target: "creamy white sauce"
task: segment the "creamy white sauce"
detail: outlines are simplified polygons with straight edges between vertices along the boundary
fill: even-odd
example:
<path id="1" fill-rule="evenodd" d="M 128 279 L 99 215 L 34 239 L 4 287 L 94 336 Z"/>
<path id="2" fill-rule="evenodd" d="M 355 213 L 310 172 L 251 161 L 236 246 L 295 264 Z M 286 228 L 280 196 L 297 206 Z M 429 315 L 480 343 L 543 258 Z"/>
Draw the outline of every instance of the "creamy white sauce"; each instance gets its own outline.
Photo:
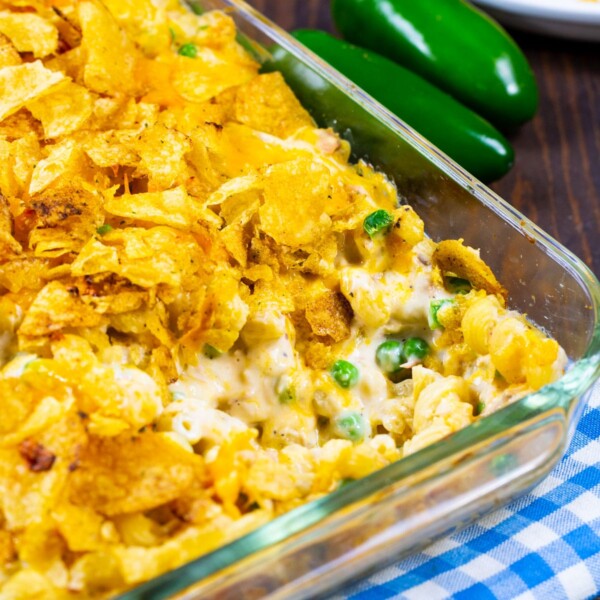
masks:
<path id="1" fill-rule="evenodd" d="M 169 387 L 176 402 L 183 402 L 207 410 L 222 407 L 233 417 L 248 425 L 253 425 L 267 419 L 281 409 L 280 395 L 283 377 L 300 368 L 300 360 L 293 348 L 288 336 L 284 334 L 278 339 L 256 343 L 248 352 L 238 350 L 210 359 L 203 355 L 199 357 L 197 365 L 188 367 L 177 381 Z"/>
<path id="2" fill-rule="evenodd" d="M 431 298 L 452 297 L 446 290 L 433 284 L 430 267 L 431 244 L 425 242 L 414 256 L 408 274 L 390 270 L 374 274 L 364 267 L 345 264 L 339 271 L 342 292 L 353 308 L 354 320 L 350 337 L 340 348 L 338 357 L 354 364 L 360 373 L 358 383 L 350 389 L 341 389 L 327 370 L 321 371 L 308 368 L 293 347 L 294 329 L 275 305 L 259 315 L 254 315 L 241 336 L 248 350 L 236 349 L 212 359 L 200 355 L 197 365 L 186 368 L 178 381 L 170 386 L 174 401 L 166 410 L 161 423 L 182 435 L 192 444 L 202 439 L 216 443 L 227 436 L 216 432 L 255 426 L 262 428 L 263 441 L 276 446 L 281 440 L 310 447 L 320 444 L 316 416 L 328 417 L 331 424 L 329 435 L 336 435 L 336 418 L 353 412 L 363 415 L 366 439 L 370 438 L 389 410 L 387 405 L 396 395 L 393 386 L 376 362 L 376 349 L 388 338 L 422 337 L 430 344 L 439 332 L 431 331 L 426 322 Z M 387 416 L 397 420 L 399 416 Z"/>

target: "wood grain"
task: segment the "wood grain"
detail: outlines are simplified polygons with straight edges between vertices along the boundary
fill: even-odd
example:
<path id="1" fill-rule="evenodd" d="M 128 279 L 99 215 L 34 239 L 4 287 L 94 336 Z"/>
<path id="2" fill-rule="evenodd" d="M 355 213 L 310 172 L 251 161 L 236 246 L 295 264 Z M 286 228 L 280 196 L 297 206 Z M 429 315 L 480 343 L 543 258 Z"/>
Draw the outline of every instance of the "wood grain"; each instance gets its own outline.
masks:
<path id="1" fill-rule="evenodd" d="M 517 159 L 510 173 L 491 187 L 582 259 L 600 277 L 600 45 L 560 40 L 511 31 L 527 56 L 537 77 L 541 96 L 539 112 L 534 120 L 508 136 L 515 148 Z M 286 29 L 310 27 L 333 31 L 328 0 L 249 0 L 252 5 Z"/>

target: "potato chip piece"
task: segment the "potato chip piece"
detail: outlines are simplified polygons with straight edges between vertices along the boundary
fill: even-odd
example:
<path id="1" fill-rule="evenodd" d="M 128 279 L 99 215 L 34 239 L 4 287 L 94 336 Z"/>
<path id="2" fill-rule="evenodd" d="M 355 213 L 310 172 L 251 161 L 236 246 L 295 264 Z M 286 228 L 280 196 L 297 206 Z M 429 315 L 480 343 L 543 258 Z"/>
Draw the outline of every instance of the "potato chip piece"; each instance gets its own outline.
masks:
<path id="1" fill-rule="evenodd" d="M 81 85 L 85 85 L 83 76 L 86 57 L 85 51 L 80 45 L 80 40 L 74 43 L 74 46 L 67 50 L 44 61 L 46 67 L 54 71 L 61 72 L 72 80 Z M 61 39 L 63 36 L 65 32 L 61 32 Z M 60 39 L 63 43 L 66 40 Z M 76 32 L 80 39 L 80 34 Z"/>
<path id="2" fill-rule="evenodd" d="M 5 231 L 0 231 L 0 256 L 4 259 L 21 254 L 22 248 L 18 241 L 10 234 Z"/>
<path id="3" fill-rule="evenodd" d="M 40 433 L 66 416 L 74 404 L 74 399 L 71 394 L 65 391 L 65 394 L 59 399 L 51 395 L 44 396 L 28 416 L 28 417 L 19 427 L 8 434 L 4 435 L 0 445 L 6 447 L 15 445 L 27 439 Z"/>
<path id="4" fill-rule="evenodd" d="M 119 115 L 122 111 L 126 111 L 129 104 L 133 99 L 128 99 L 125 97 L 119 97 L 99 96 L 94 99 L 93 110 L 93 117 L 94 129 L 102 130 L 119 129 L 132 129 L 131 125 L 127 126 L 119 126 L 112 124 L 120 120 Z"/>
<path id="5" fill-rule="evenodd" d="M 48 264 L 46 260 L 32 257 L 22 257 L 14 258 L 0 266 L 0 286 L 5 288 L 14 293 L 22 292 L 25 290 L 39 290 L 44 284 L 44 279 L 48 270 Z"/>
<path id="6" fill-rule="evenodd" d="M 212 346 L 222 352 L 228 351 L 236 341 L 249 313 L 248 305 L 240 297 L 238 280 L 231 270 L 220 270 L 211 280 L 202 306 L 196 307 L 198 319 L 192 318 L 181 341 L 183 345 L 197 346 L 199 340 Z"/>
<path id="7" fill-rule="evenodd" d="M 4 195 L 0 191 L 0 232 L 11 234 L 13 231 L 13 218 L 11 212 L 10 205 L 8 201 Z"/>
<path id="8" fill-rule="evenodd" d="M 90 275 L 106 272 L 114 272 L 145 289 L 163 283 L 173 287 L 179 287 L 186 278 L 197 272 L 202 266 L 204 254 L 192 235 L 174 230 L 168 227 L 160 226 L 148 230 L 141 228 L 129 228 L 113 231 L 103 236 L 102 241 L 93 238 L 82 250 L 72 265 L 72 273 L 76 276 Z"/>
<path id="9" fill-rule="evenodd" d="M 269 282 L 273 280 L 274 276 L 273 269 L 267 265 L 258 264 L 249 268 L 244 271 L 244 277 L 249 280 L 255 282 L 261 280 Z M 280 297 L 281 301 L 283 305 L 283 298 Z M 293 306 L 289 308 L 293 310 Z"/>
<path id="10" fill-rule="evenodd" d="M 120 269 L 118 252 L 116 248 L 106 245 L 97 238 L 92 238 L 82 249 L 71 267 L 71 274 L 77 277 L 82 276 L 94 275 L 102 273 L 118 273 Z"/>
<path id="11" fill-rule="evenodd" d="M 29 600 L 33 598 L 40 600 L 60 600 L 60 594 L 47 578 L 32 568 L 24 568 L 11 576 L 0 589 L 0 600 Z"/>
<path id="12" fill-rule="evenodd" d="M 65 278 L 70 274 L 70 263 L 63 263 L 65 264 L 60 264 L 54 267 L 50 267 L 43 273 L 43 277 L 46 281 L 50 281 L 58 279 Z"/>
<path id="13" fill-rule="evenodd" d="M 266 523 L 273 516 L 270 511 L 259 509 L 251 512 L 236 520 L 230 518 L 225 515 L 220 515 L 214 519 L 212 523 L 199 527 L 184 527 L 169 540 L 157 547 L 147 548 L 136 546 L 126 547 L 121 545 L 112 548 L 112 555 L 117 558 L 125 580 L 130 584 L 148 580 L 164 572 L 175 568 L 187 562 L 251 531 Z"/>
<path id="14" fill-rule="evenodd" d="M 163 345 L 170 347 L 173 345 L 173 339 L 169 331 L 165 325 L 166 317 L 163 305 L 159 303 L 153 310 L 141 310 L 133 312 L 116 314 L 111 317 L 110 322 L 111 327 L 120 332 L 136 334 L 137 339 L 141 339 L 145 335 L 150 334 Z"/>
<path id="15" fill-rule="evenodd" d="M 34 62 L 0 68 L 0 89 L 2 93 L 0 97 L 0 121 L 21 108 L 31 101 L 41 97 L 54 90 L 56 86 L 67 81 L 62 73 L 52 71 L 46 68 L 40 60 Z"/>
<path id="16" fill-rule="evenodd" d="M 223 11 L 214 10 L 197 15 L 190 11 L 170 11 L 169 16 L 175 35 L 175 43 L 181 43 L 186 40 L 202 46 L 208 46 L 216 48 L 227 48 L 236 43 L 236 26 L 232 18 Z"/>
<path id="17" fill-rule="evenodd" d="M 67 334 L 51 345 L 54 359 L 43 361 L 39 368 L 54 372 L 68 382 L 71 387 L 75 389 L 79 408 L 89 417 L 88 428 L 90 432 L 99 435 L 116 435 L 127 429 L 132 428 L 136 430 L 149 424 L 162 412 L 162 399 L 159 387 L 147 373 L 136 367 L 117 364 L 103 365 L 94 354 L 91 346 L 83 337 Z"/>
<path id="18" fill-rule="evenodd" d="M 320 336 L 328 336 L 337 342 L 341 341 L 350 337 L 351 330 L 350 327 L 353 316 L 353 312 L 351 306 L 342 294 L 338 292 L 327 291 L 308 301 L 305 314 L 307 320 L 314 334 Z"/>
<path id="19" fill-rule="evenodd" d="M 75 505 L 65 502 L 52 511 L 52 518 L 57 525 L 59 532 L 65 540 L 70 550 L 77 552 L 98 550 L 102 548 L 105 543 L 101 535 L 101 528 L 105 520 L 89 507 Z"/>
<path id="20" fill-rule="evenodd" d="M 36 229 L 32 231 L 29 240 L 29 245 L 34 251 L 34 256 L 42 258 L 56 258 L 71 253 L 77 253 L 79 249 L 83 246 L 83 242 L 69 232 L 63 231 L 59 229 L 50 228 L 48 229 Z"/>
<path id="21" fill-rule="evenodd" d="M 422 220 L 411 207 L 404 205 L 392 211 L 393 225 L 391 226 L 390 233 L 386 238 L 386 243 L 392 259 L 392 264 L 395 271 L 402 272 L 407 272 L 411 267 L 412 255 L 410 250 L 424 239 L 424 224 Z"/>
<path id="22" fill-rule="evenodd" d="M 255 190 L 260 189 L 261 185 L 261 179 L 257 173 L 252 173 L 234 178 L 227 181 L 211 194 L 205 202 L 205 206 L 215 206 L 223 203 L 232 197 L 232 203 L 236 200 L 238 195 Z M 258 197 L 250 198 L 251 209 L 256 209 L 258 206 Z M 254 207 L 254 201 L 257 201 Z"/>
<path id="23" fill-rule="evenodd" d="M 158 545 L 164 539 L 160 534 L 160 530 L 155 521 L 141 513 L 134 513 L 116 516 L 113 520 L 119 533 L 122 543 L 129 545 L 149 547 Z"/>
<path id="24" fill-rule="evenodd" d="M 0 406 L 0 435 L 4 436 L 21 427 L 26 420 L 29 414 L 35 407 L 39 399 L 39 395 L 37 391 L 30 386 L 21 381 L 15 381 L 16 378 L 7 376 L 3 374 L 3 376 L 0 380 L 0 393 L 3 400 Z"/>
<path id="25" fill-rule="evenodd" d="M 491 294 L 495 294 L 506 297 L 508 292 L 498 281 L 490 268 L 480 256 L 479 251 L 463 244 L 463 239 L 458 240 L 444 240 L 439 243 L 433 253 L 433 262 L 445 273 L 449 273 L 468 280 L 475 289 L 482 289 Z"/>
<path id="26" fill-rule="evenodd" d="M 177 92 L 185 99 L 192 102 L 203 102 L 214 97 L 228 88 L 245 83 L 255 76 L 257 71 L 257 64 L 248 57 L 241 54 L 235 57 L 208 47 L 197 47 L 197 54 L 195 58 L 190 58 L 183 56 L 175 56 L 174 64 L 173 84 Z"/>
<path id="27" fill-rule="evenodd" d="M 111 167 L 115 165 L 132 166 L 137 166 L 140 159 L 137 153 L 133 148 L 133 142 L 138 135 L 137 130 L 125 130 L 117 131 L 109 130 L 88 135 L 83 142 L 83 148 L 85 152 L 98 167 Z"/>
<path id="28" fill-rule="evenodd" d="M 137 511 L 145 511 L 161 505 L 181 495 L 203 476 L 203 461 L 201 457 L 185 450 L 164 434 L 147 431 L 136 436 L 125 434 L 115 438 L 92 438 L 89 445 L 82 452 L 77 470 L 72 475 L 70 485 L 70 498 L 72 503 L 90 507 L 101 514 L 109 516 Z"/>
<path id="29" fill-rule="evenodd" d="M 75 560 L 70 570 L 69 590 L 72 592 L 81 592 L 99 597 L 109 591 L 113 592 L 123 587 L 124 582 L 118 567 L 117 560 L 105 551 L 99 551 L 86 553 Z"/>
<path id="30" fill-rule="evenodd" d="M 14 160 L 13 156 L 11 155 L 12 143 L 4 139 L 0 139 L 0 161 L 3 167 L 0 171 L 0 193 L 4 196 L 16 196 L 19 192 L 19 186 L 12 168 Z"/>
<path id="31" fill-rule="evenodd" d="M 171 35 L 169 31 L 169 23 L 164 5 L 158 6 L 149 0 L 103 0 L 105 5 L 121 26 L 125 28 L 131 37 L 136 40 L 136 44 L 141 47 L 146 55 L 155 56 L 162 52 L 168 52 L 171 44 Z"/>
<path id="32" fill-rule="evenodd" d="M 24 563 L 33 568 L 39 573 L 43 573 L 52 584 L 63 588 L 67 582 L 67 571 L 62 559 L 63 554 L 66 550 L 65 544 L 48 518 L 26 528 L 17 539 L 17 547 L 20 560 Z"/>
<path id="33" fill-rule="evenodd" d="M 112 95 L 119 94 L 135 95 L 137 86 L 134 71 L 137 54 L 135 47 L 122 30 L 114 18 L 100 2 L 81 2 L 78 6 L 78 14 L 82 32 L 82 41 L 81 45 L 87 57 L 83 75 L 86 87 L 95 92 Z"/>
<path id="34" fill-rule="evenodd" d="M 0 328 L 3 332 L 3 343 L 0 349 L 0 364 L 4 364 L 15 355 L 17 349 L 15 332 L 19 325 L 23 315 L 24 309 L 31 300 L 31 294 L 14 294 L 9 292 L 0 295 Z"/>
<path id="35" fill-rule="evenodd" d="M 14 141 L 24 137 L 30 134 L 34 134 L 37 139 L 43 139 L 43 130 L 40 124 L 27 109 L 23 108 L 6 118 L 0 122 L 0 139 L 3 138 L 7 141 Z"/>
<path id="36" fill-rule="evenodd" d="M 329 170 L 319 164 L 306 159 L 273 165 L 266 170 L 264 184 L 264 203 L 259 210 L 262 229 L 278 243 L 294 247 L 315 243 L 329 227 L 331 220 L 324 210 L 323 198 L 327 198 L 330 193 L 330 182 L 331 176 Z M 297 218 L 302 214 L 302 219 Z"/>
<path id="37" fill-rule="evenodd" d="M 6 182 L 7 188 L 2 187 L 6 196 L 19 196 L 28 186 L 34 169 L 36 165 L 42 158 L 41 151 L 37 136 L 33 131 L 24 136 L 13 141 L 8 148 L 9 156 L 4 168 L 0 171 L 10 171 L 12 167 L 12 173 L 6 176 Z"/>
<path id="38" fill-rule="evenodd" d="M 135 130 L 136 134 L 155 124 L 159 115 L 159 105 L 139 101 L 135 98 L 119 97 L 114 98 L 101 96 L 94 99 L 93 112 L 91 123 L 91 128 L 99 130 L 109 130 L 120 131 Z"/>
<path id="39" fill-rule="evenodd" d="M 162 111 L 161 116 L 161 121 L 167 126 L 176 129 L 189 136 L 191 136 L 198 128 L 205 129 L 205 127 L 209 128 L 216 132 L 226 122 L 226 111 L 224 106 L 216 99 L 201 103 L 190 103 L 181 101 L 180 105 L 170 107 L 167 111 Z"/>
<path id="40" fill-rule="evenodd" d="M 70 472 L 77 460 L 78 451 L 85 445 L 87 437 L 80 418 L 76 415 L 70 414 L 67 418 L 52 425 L 32 441 L 53 454 L 55 458 L 50 468 L 44 471 L 33 471 L 18 449 L 0 449 L 0 506 L 6 519 L 6 528 L 14 530 L 40 522 L 40 515 L 46 515 L 56 504 L 61 495 Z"/>
<path id="41" fill-rule="evenodd" d="M 58 45 L 58 32 L 54 25 L 40 15 L 28 12 L 24 13 L 18 12 L 0 11 L 0 31 L 10 39 L 19 52 L 31 52 L 37 58 L 43 58 L 55 52 Z"/>
<path id="42" fill-rule="evenodd" d="M 235 98 L 232 113 L 233 119 L 250 127 L 280 137 L 284 138 L 294 133 L 301 127 L 314 127 L 315 123 L 287 85 L 279 72 L 261 74 L 235 89 Z"/>
<path id="43" fill-rule="evenodd" d="M 94 307 L 97 312 L 104 314 L 118 314 L 136 310 L 149 300 L 150 293 L 132 284 L 126 279 L 110 274 L 108 275 L 89 275 L 74 282 L 73 286 L 77 288 L 77 293 L 84 302 Z"/>
<path id="44" fill-rule="evenodd" d="M 149 191 L 163 190 L 183 183 L 188 179 L 189 175 L 186 163 L 184 159 L 185 154 L 191 150 L 191 144 L 187 136 L 173 129 L 168 128 L 161 124 L 157 124 L 144 130 L 137 139 L 133 147 L 141 158 L 136 175 L 146 175 L 149 180 Z"/>
<path id="45" fill-rule="evenodd" d="M 22 62 L 20 55 L 10 40 L 0 32 L 0 68 L 8 66 L 13 66 L 21 64 Z"/>
<path id="46" fill-rule="evenodd" d="M 93 107 L 93 96 L 83 87 L 72 82 L 68 82 L 55 91 L 49 93 L 42 99 L 38 99 L 28 103 L 26 107 L 42 123 L 46 138 L 56 138 L 63 135 L 67 135 L 80 128 L 88 119 L 92 113 Z"/>
<path id="47" fill-rule="evenodd" d="M 52 146 L 47 157 L 39 162 L 34 168 L 29 185 L 29 193 L 32 195 L 42 191 L 61 176 L 65 176 L 69 173 L 77 170 L 81 161 L 82 152 L 77 143 L 74 139 L 66 138 L 66 139 Z"/>
<path id="48" fill-rule="evenodd" d="M 0 532 L 0 561 L 4 564 L 10 563 L 14 561 L 15 557 L 15 551 L 13 537 L 8 531 L 2 529 Z"/>
<path id="49" fill-rule="evenodd" d="M 91 435 L 103 437 L 115 437 L 130 429 L 130 424 L 123 419 L 112 417 L 107 417 L 100 413 L 95 412 L 89 416 L 88 431 Z"/>
<path id="50" fill-rule="evenodd" d="M 303 496 L 302 489 L 303 479 L 293 466 L 279 461 L 265 452 L 252 462 L 244 482 L 243 489 L 250 498 L 263 500 L 268 499 L 287 501 Z M 305 476 L 311 477 L 313 473 L 306 473 Z"/>
<path id="51" fill-rule="evenodd" d="M 102 199 L 99 193 L 85 186 L 65 185 L 58 188 L 54 188 L 32 196 L 29 202 L 29 208 L 35 212 L 35 227 L 57 229 L 64 228 L 72 237 L 77 237 L 79 230 L 83 230 L 83 234 L 88 236 L 95 231 L 96 226 L 103 220 L 99 213 L 101 209 Z"/>
<path id="52" fill-rule="evenodd" d="M 0 489 L 2 493 L 1 504 L 8 528 L 14 529 L 26 526 L 39 520 L 39 515 L 45 513 L 56 501 L 64 483 L 64 473 L 54 468 L 46 472 L 38 473 L 29 470 L 16 448 L 0 449 Z M 15 478 L 14 473 L 19 473 L 19 477 Z"/>
<path id="53" fill-rule="evenodd" d="M 132 195 L 128 194 L 108 199 L 103 207 L 109 213 L 120 216 L 147 221 L 158 224 L 171 226 L 177 228 L 189 228 L 196 222 L 202 211 L 201 206 L 195 203 L 193 199 L 187 194 L 185 187 L 181 186 L 162 192 L 152 192 Z"/>
<path id="54" fill-rule="evenodd" d="M 220 206 L 220 216 L 225 220 L 228 225 L 246 225 L 257 212 L 260 204 L 260 195 L 258 189 L 254 189 L 231 196 L 222 202 Z"/>
<path id="55" fill-rule="evenodd" d="M 221 230 L 220 235 L 221 238 L 231 256 L 243 267 L 247 267 L 247 253 L 249 242 L 249 235 L 245 228 L 238 224 L 234 224 L 228 226 Z"/>
<path id="56" fill-rule="evenodd" d="M 98 326 L 103 322 L 103 317 L 80 300 L 76 295 L 72 294 L 64 284 L 57 281 L 51 281 L 41 290 L 28 310 L 18 331 L 19 336 L 46 336 L 67 327 L 93 327 Z"/>

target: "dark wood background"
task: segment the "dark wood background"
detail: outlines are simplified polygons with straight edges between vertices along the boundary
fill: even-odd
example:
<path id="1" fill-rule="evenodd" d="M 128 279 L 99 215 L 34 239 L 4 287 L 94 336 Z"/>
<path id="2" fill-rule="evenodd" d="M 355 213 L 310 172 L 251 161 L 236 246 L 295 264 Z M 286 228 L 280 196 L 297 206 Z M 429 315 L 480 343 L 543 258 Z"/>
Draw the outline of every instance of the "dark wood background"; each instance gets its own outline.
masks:
<path id="1" fill-rule="evenodd" d="M 600 277 L 600 44 L 584 43 L 539 36 L 511 31 L 529 59 L 538 80 L 541 99 L 539 112 L 534 120 L 508 136 L 516 150 L 516 165 L 503 179 L 492 185 L 493 189 L 576 254 Z M 334 31 L 327 0 L 248 0 L 261 12 L 286 29 L 309 27 Z"/>

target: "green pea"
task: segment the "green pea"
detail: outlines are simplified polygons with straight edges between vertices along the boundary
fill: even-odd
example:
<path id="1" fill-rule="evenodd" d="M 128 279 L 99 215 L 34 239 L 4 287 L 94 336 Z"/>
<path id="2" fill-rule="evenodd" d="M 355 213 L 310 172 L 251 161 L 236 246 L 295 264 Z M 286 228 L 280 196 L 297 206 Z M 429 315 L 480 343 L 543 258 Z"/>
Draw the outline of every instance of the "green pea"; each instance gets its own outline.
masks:
<path id="1" fill-rule="evenodd" d="M 422 360 L 429 352 L 429 346 L 426 341 L 418 337 L 407 338 L 404 344 L 403 354 L 406 362 L 413 360 Z"/>
<path id="2" fill-rule="evenodd" d="M 443 325 L 439 322 L 438 318 L 438 314 L 439 310 L 446 306 L 454 303 L 454 299 L 438 299 L 434 300 L 431 300 L 429 307 L 428 318 L 428 323 L 431 330 L 436 329 L 443 328 Z"/>
<path id="3" fill-rule="evenodd" d="M 113 227 L 109 224 L 103 224 L 96 229 L 97 233 L 102 236 L 108 233 L 113 230 Z"/>
<path id="4" fill-rule="evenodd" d="M 393 221 L 392 215 L 388 212 L 382 209 L 380 209 L 372 213 L 366 217 L 363 223 L 364 231 L 372 238 L 377 235 L 388 231 Z"/>
<path id="5" fill-rule="evenodd" d="M 356 412 L 348 412 L 338 417 L 335 422 L 336 428 L 340 436 L 354 442 L 359 442 L 364 439 L 366 432 L 366 424 L 362 415 Z"/>
<path id="6" fill-rule="evenodd" d="M 377 364 L 385 374 L 389 374 L 394 373 L 399 370 L 404 362 L 403 350 L 403 346 L 402 342 L 395 340 L 387 340 L 378 346 L 375 356 Z"/>
<path id="7" fill-rule="evenodd" d="M 345 389 L 351 388 L 357 384 L 359 377 L 359 370 L 351 363 L 344 360 L 338 360 L 332 365 L 330 372 L 333 378 L 339 386 Z"/>
<path id="8" fill-rule="evenodd" d="M 178 51 L 178 54 L 190 58 L 196 58 L 198 53 L 198 48 L 192 43 L 186 43 L 181 46 Z"/>
<path id="9" fill-rule="evenodd" d="M 485 409 L 486 404 L 481 400 L 477 402 L 475 409 L 475 416 L 479 416 Z"/>

